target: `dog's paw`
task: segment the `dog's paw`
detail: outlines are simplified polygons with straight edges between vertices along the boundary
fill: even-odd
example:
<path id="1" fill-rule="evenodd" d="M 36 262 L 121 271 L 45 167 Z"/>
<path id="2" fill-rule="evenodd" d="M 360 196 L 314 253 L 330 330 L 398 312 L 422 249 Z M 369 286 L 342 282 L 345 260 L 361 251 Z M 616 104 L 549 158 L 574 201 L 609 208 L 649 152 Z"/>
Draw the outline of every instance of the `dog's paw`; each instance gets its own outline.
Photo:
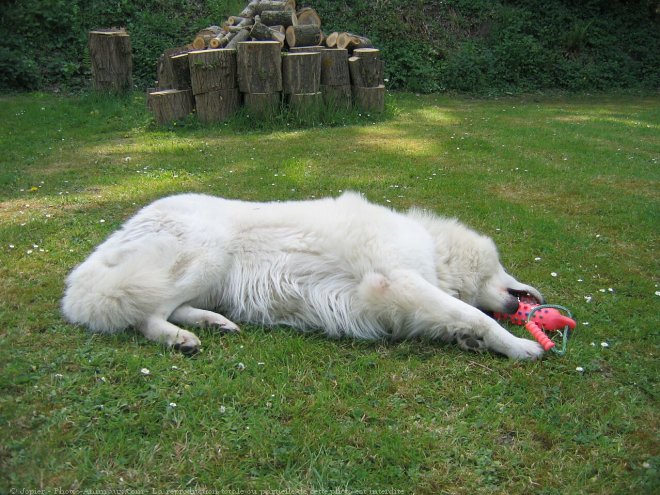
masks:
<path id="1" fill-rule="evenodd" d="M 182 330 L 179 332 L 177 332 L 176 339 L 173 344 L 173 348 L 177 350 L 186 355 L 193 355 L 198 353 L 201 346 L 201 341 L 194 333 Z"/>
<path id="2" fill-rule="evenodd" d="M 233 333 L 241 332 L 239 326 L 230 320 L 218 314 L 213 314 L 215 315 L 210 317 L 204 321 L 204 326 L 208 328 L 214 329 L 222 332 Z"/>
<path id="3" fill-rule="evenodd" d="M 536 360 L 541 358 L 544 352 L 543 347 L 535 341 L 521 338 L 517 338 L 516 342 L 507 349 L 506 354 L 510 359 L 527 360 Z"/>

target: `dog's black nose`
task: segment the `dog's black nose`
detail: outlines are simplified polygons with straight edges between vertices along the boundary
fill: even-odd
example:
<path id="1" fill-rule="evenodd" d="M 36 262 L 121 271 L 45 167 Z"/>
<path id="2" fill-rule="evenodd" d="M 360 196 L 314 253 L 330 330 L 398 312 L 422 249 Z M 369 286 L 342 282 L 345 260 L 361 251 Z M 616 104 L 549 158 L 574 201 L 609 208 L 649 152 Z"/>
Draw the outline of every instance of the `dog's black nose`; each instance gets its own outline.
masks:
<path id="1" fill-rule="evenodd" d="M 512 314 L 516 312 L 517 312 L 519 306 L 519 302 L 518 298 L 512 295 L 511 295 L 504 304 L 504 308 L 502 312 L 506 314 Z"/>

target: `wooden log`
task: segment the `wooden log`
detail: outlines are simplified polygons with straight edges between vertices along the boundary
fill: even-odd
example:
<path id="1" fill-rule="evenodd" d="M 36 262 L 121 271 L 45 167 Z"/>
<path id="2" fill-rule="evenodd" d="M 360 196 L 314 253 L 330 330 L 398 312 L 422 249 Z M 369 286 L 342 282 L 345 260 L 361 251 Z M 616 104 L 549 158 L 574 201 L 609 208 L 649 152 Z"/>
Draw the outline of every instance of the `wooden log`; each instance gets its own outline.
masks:
<path id="1" fill-rule="evenodd" d="M 239 43 L 246 41 L 250 39 L 250 30 L 246 29 L 242 29 L 239 33 L 231 33 L 231 38 L 225 47 L 227 49 L 236 49 Z"/>
<path id="2" fill-rule="evenodd" d="M 224 32 L 209 41 L 209 48 L 214 49 L 219 49 L 224 47 L 228 44 L 230 40 L 229 33 L 224 33 Z"/>
<path id="3" fill-rule="evenodd" d="M 293 26 L 289 26 L 286 31 L 286 39 L 287 43 L 290 47 L 303 46 L 311 46 L 320 45 L 323 38 L 319 26 L 311 24 L 307 25 L 299 25 Z"/>
<path id="4" fill-rule="evenodd" d="M 315 25 L 320 28 L 321 24 L 321 20 L 317 12 L 313 8 L 309 7 L 306 7 L 301 9 L 297 12 L 298 24 L 305 25 Z"/>
<path id="5" fill-rule="evenodd" d="M 260 22 L 256 22 L 252 27 L 250 32 L 250 36 L 255 40 L 262 41 L 276 41 L 279 43 L 281 48 L 284 44 L 285 38 L 285 34 L 278 29 L 273 29 Z"/>
<path id="6" fill-rule="evenodd" d="M 222 28 L 218 26 L 210 26 L 197 33 L 193 41 L 192 45 L 195 50 L 200 50 L 206 48 L 209 44 L 211 40 L 216 37 L 222 32 Z"/>
<path id="7" fill-rule="evenodd" d="M 321 85 L 339 86 L 350 85 L 350 76 L 348 62 L 348 53 L 346 49 L 334 49 L 326 48 L 321 51 Z"/>
<path id="8" fill-rule="evenodd" d="M 338 35 L 336 45 L 337 48 L 345 48 L 351 51 L 357 48 L 369 48 L 373 46 L 368 38 L 350 33 L 343 32 Z"/>
<path id="9" fill-rule="evenodd" d="M 227 20 L 226 24 L 229 26 L 241 27 L 245 27 L 254 24 L 254 18 L 249 17 L 231 16 Z"/>
<path id="10" fill-rule="evenodd" d="M 384 111 L 384 103 L 385 87 L 382 85 L 375 87 L 362 87 L 352 86 L 352 93 L 355 106 L 362 111 L 371 112 L 380 112 Z"/>
<path id="11" fill-rule="evenodd" d="M 215 90 L 235 88 L 237 85 L 237 68 L 236 63 L 237 57 L 236 50 L 231 49 L 205 50 L 193 51 L 188 54 L 192 89 L 195 95 Z"/>
<path id="12" fill-rule="evenodd" d="M 264 25 L 269 26 L 282 26 L 287 27 L 298 24 L 297 17 L 295 12 L 291 10 L 285 10 L 281 11 L 263 11 L 260 16 L 260 20 Z"/>
<path id="13" fill-rule="evenodd" d="M 301 53 L 291 53 L 285 54 L 282 58 L 282 74 L 283 92 L 286 94 L 302 94 L 315 93 L 319 92 L 319 88 L 321 76 L 321 54 L 317 52 L 305 52 Z"/>
<path id="14" fill-rule="evenodd" d="M 350 85 L 342 85 L 338 86 L 326 85 L 321 85 L 320 87 L 323 98 L 324 105 L 328 108 L 344 109 L 347 110 L 351 108 L 352 104 L 352 90 Z"/>
<path id="15" fill-rule="evenodd" d="M 251 28 L 252 24 L 244 26 L 226 26 L 225 29 L 228 33 L 237 33 L 243 30 L 248 30 L 248 32 Z M 257 18 L 258 20 L 258 15 Z"/>
<path id="16" fill-rule="evenodd" d="M 259 3 L 259 0 L 251 0 L 245 8 L 239 14 L 240 17 L 244 17 L 253 18 L 256 13 L 254 6 Z"/>
<path id="17" fill-rule="evenodd" d="M 237 58 L 238 86 L 243 93 L 270 93 L 282 91 L 282 72 L 281 45 L 275 41 L 252 41 L 238 43 Z"/>
<path id="18" fill-rule="evenodd" d="M 148 98 L 148 106 L 153 111 L 155 119 L 158 124 L 164 124 L 183 119 L 193 111 L 194 107 L 194 102 L 193 95 L 191 90 L 185 90 L 167 89 L 169 90 L 158 91 L 149 93 Z"/>
<path id="19" fill-rule="evenodd" d="M 241 101 L 241 95 L 237 88 L 221 89 L 195 95 L 196 106 L 198 119 L 203 123 L 220 122 L 226 120 L 233 115 L 239 110 Z"/>
<path id="20" fill-rule="evenodd" d="M 375 87 L 384 84 L 383 75 L 384 69 L 383 62 L 380 58 L 380 51 L 376 49 L 370 48 L 368 49 L 358 49 L 354 51 L 354 55 L 348 59 L 352 85 L 360 87 Z"/>
<path id="21" fill-rule="evenodd" d="M 339 34 L 338 32 L 332 32 L 331 34 L 327 36 L 325 40 L 326 44 L 327 47 L 331 48 L 335 48 L 337 45 L 337 41 Z"/>
<path id="22" fill-rule="evenodd" d="M 251 117 L 261 118 L 274 116 L 279 112 L 281 104 L 281 92 L 275 92 L 273 93 L 243 93 L 244 106 Z"/>
<path id="23" fill-rule="evenodd" d="M 299 94 L 291 94 L 287 95 L 287 103 L 292 110 L 300 114 L 312 115 L 320 112 L 323 107 L 323 100 L 322 93 L 316 92 L 317 93 Z"/>
<path id="24" fill-rule="evenodd" d="M 170 57 L 172 74 L 171 89 L 192 89 L 188 53 L 183 53 L 176 55 Z"/>
<path id="25" fill-rule="evenodd" d="M 94 30 L 88 33 L 88 43 L 90 56 L 93 85 L 94 89 L 98 91 L 123 92 L 132 90 L 132 56 L 130 35 L 123 29 Z"/>
<path id="26" fill-rule="evenodd" d="M 381 60 L 380 54 L 380 50 L 370 47 L 363 48 L 356 48 L 353 52 L 353 56 L 359 57 L 364 60 Z"/>
<path id="27" fill-rule="evenodd" d="M 261 0 L 253 6 L 254 15 L 261 15 L 265 11 L 276 11 L 291 10 L 295 10 L 295 1 L 291 0 L 288 1 L 284 0 Z"/>
<path id="28" fill-rule="evenodd" d="M 181 54 L 186 53 L 189 51 L 187 47 L 177 47 L 168 49 L 160 56 L 157 62 L 157 73 L 158 87 L 165 89 L 186 89 L 184 88 L 176 88 L 175 78 L 172 65 L 172 57 Z"/>
<path id="29" fill-rule="evenodd" d="M 215 36 L 221 32 L 222 28 L 221 27 L 216 25 L 212 25 L 199 31 L 196 36 Z"/>

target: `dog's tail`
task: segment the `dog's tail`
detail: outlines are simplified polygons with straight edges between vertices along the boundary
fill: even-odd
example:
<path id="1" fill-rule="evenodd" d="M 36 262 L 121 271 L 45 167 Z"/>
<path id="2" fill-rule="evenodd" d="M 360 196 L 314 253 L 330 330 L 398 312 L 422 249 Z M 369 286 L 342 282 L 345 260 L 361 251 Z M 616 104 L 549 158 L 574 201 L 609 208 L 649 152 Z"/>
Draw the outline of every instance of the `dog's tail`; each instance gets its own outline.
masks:
<path id="1" fill-rule="evenodd" d="M 114 333 L 138 324 L 143 321 L 155 311 L 159 303 L 171 297 L 170 290 L 171 283 L 167 268 L 163 269 L 162 258 L 154 257 L 120 256 L 116 259 L 110 259 L 97 251 L 84 262 L 71 272 L 66 282 L 67 287 L 60 307 L 66 319 L 75 324 L 81 324 L 96 332 Z"/>

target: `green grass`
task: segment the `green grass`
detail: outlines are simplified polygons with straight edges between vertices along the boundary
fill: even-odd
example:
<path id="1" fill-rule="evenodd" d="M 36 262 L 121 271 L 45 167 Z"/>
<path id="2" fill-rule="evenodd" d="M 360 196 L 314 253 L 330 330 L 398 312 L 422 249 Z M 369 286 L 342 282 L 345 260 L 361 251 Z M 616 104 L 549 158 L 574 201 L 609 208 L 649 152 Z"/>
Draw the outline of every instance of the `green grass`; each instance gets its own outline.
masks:
<path id="1" fill-rule="evenodd" d="M 149 488 L 161 493 L 169 489 L 297 490 L 301 493 L 390 489 L 402 494 L 576 494 L 658 493 L 659 484 L 658 397 L 659 266 L 656 250 L 660 228 L 660 99 L 656 97 L 524 97 L 485 101 L 443 96 L 389 95 L 387 116 L 350 115 L 307 129 L 286 118 L 276 130 L 250 130 L 244 119 L 207 128 L 190 123 L 163 129 L 152 125 L 141 96 L 118 99 L 33 94 L 0 97 L 0 344 L 5 352 L 0 364 L 0 492 Z M 346 189 L 360 190 L 371 200 L 400 209 L 415 205 L 457 217 L 497 240 L 505 266 L 519 278 L 540 288 L 549 301 L 571 307 L 579 325 L 566 357 L 551 356 L 539 363 L 518 363 L 487 354 L 468 354 L 427 342 L 369 343 L 300 335 L 291 330 L 248 327 L 238 336 L 199 331 L 204 351 L 192 359 L 150 343 L 134 332 L 102 337 L 64 323 L 58 310 L 65 274 L 132 213 L 155 198 L 176 192 L 195 191 L 251 200 L 297 199 L 335 195 Z"/>

